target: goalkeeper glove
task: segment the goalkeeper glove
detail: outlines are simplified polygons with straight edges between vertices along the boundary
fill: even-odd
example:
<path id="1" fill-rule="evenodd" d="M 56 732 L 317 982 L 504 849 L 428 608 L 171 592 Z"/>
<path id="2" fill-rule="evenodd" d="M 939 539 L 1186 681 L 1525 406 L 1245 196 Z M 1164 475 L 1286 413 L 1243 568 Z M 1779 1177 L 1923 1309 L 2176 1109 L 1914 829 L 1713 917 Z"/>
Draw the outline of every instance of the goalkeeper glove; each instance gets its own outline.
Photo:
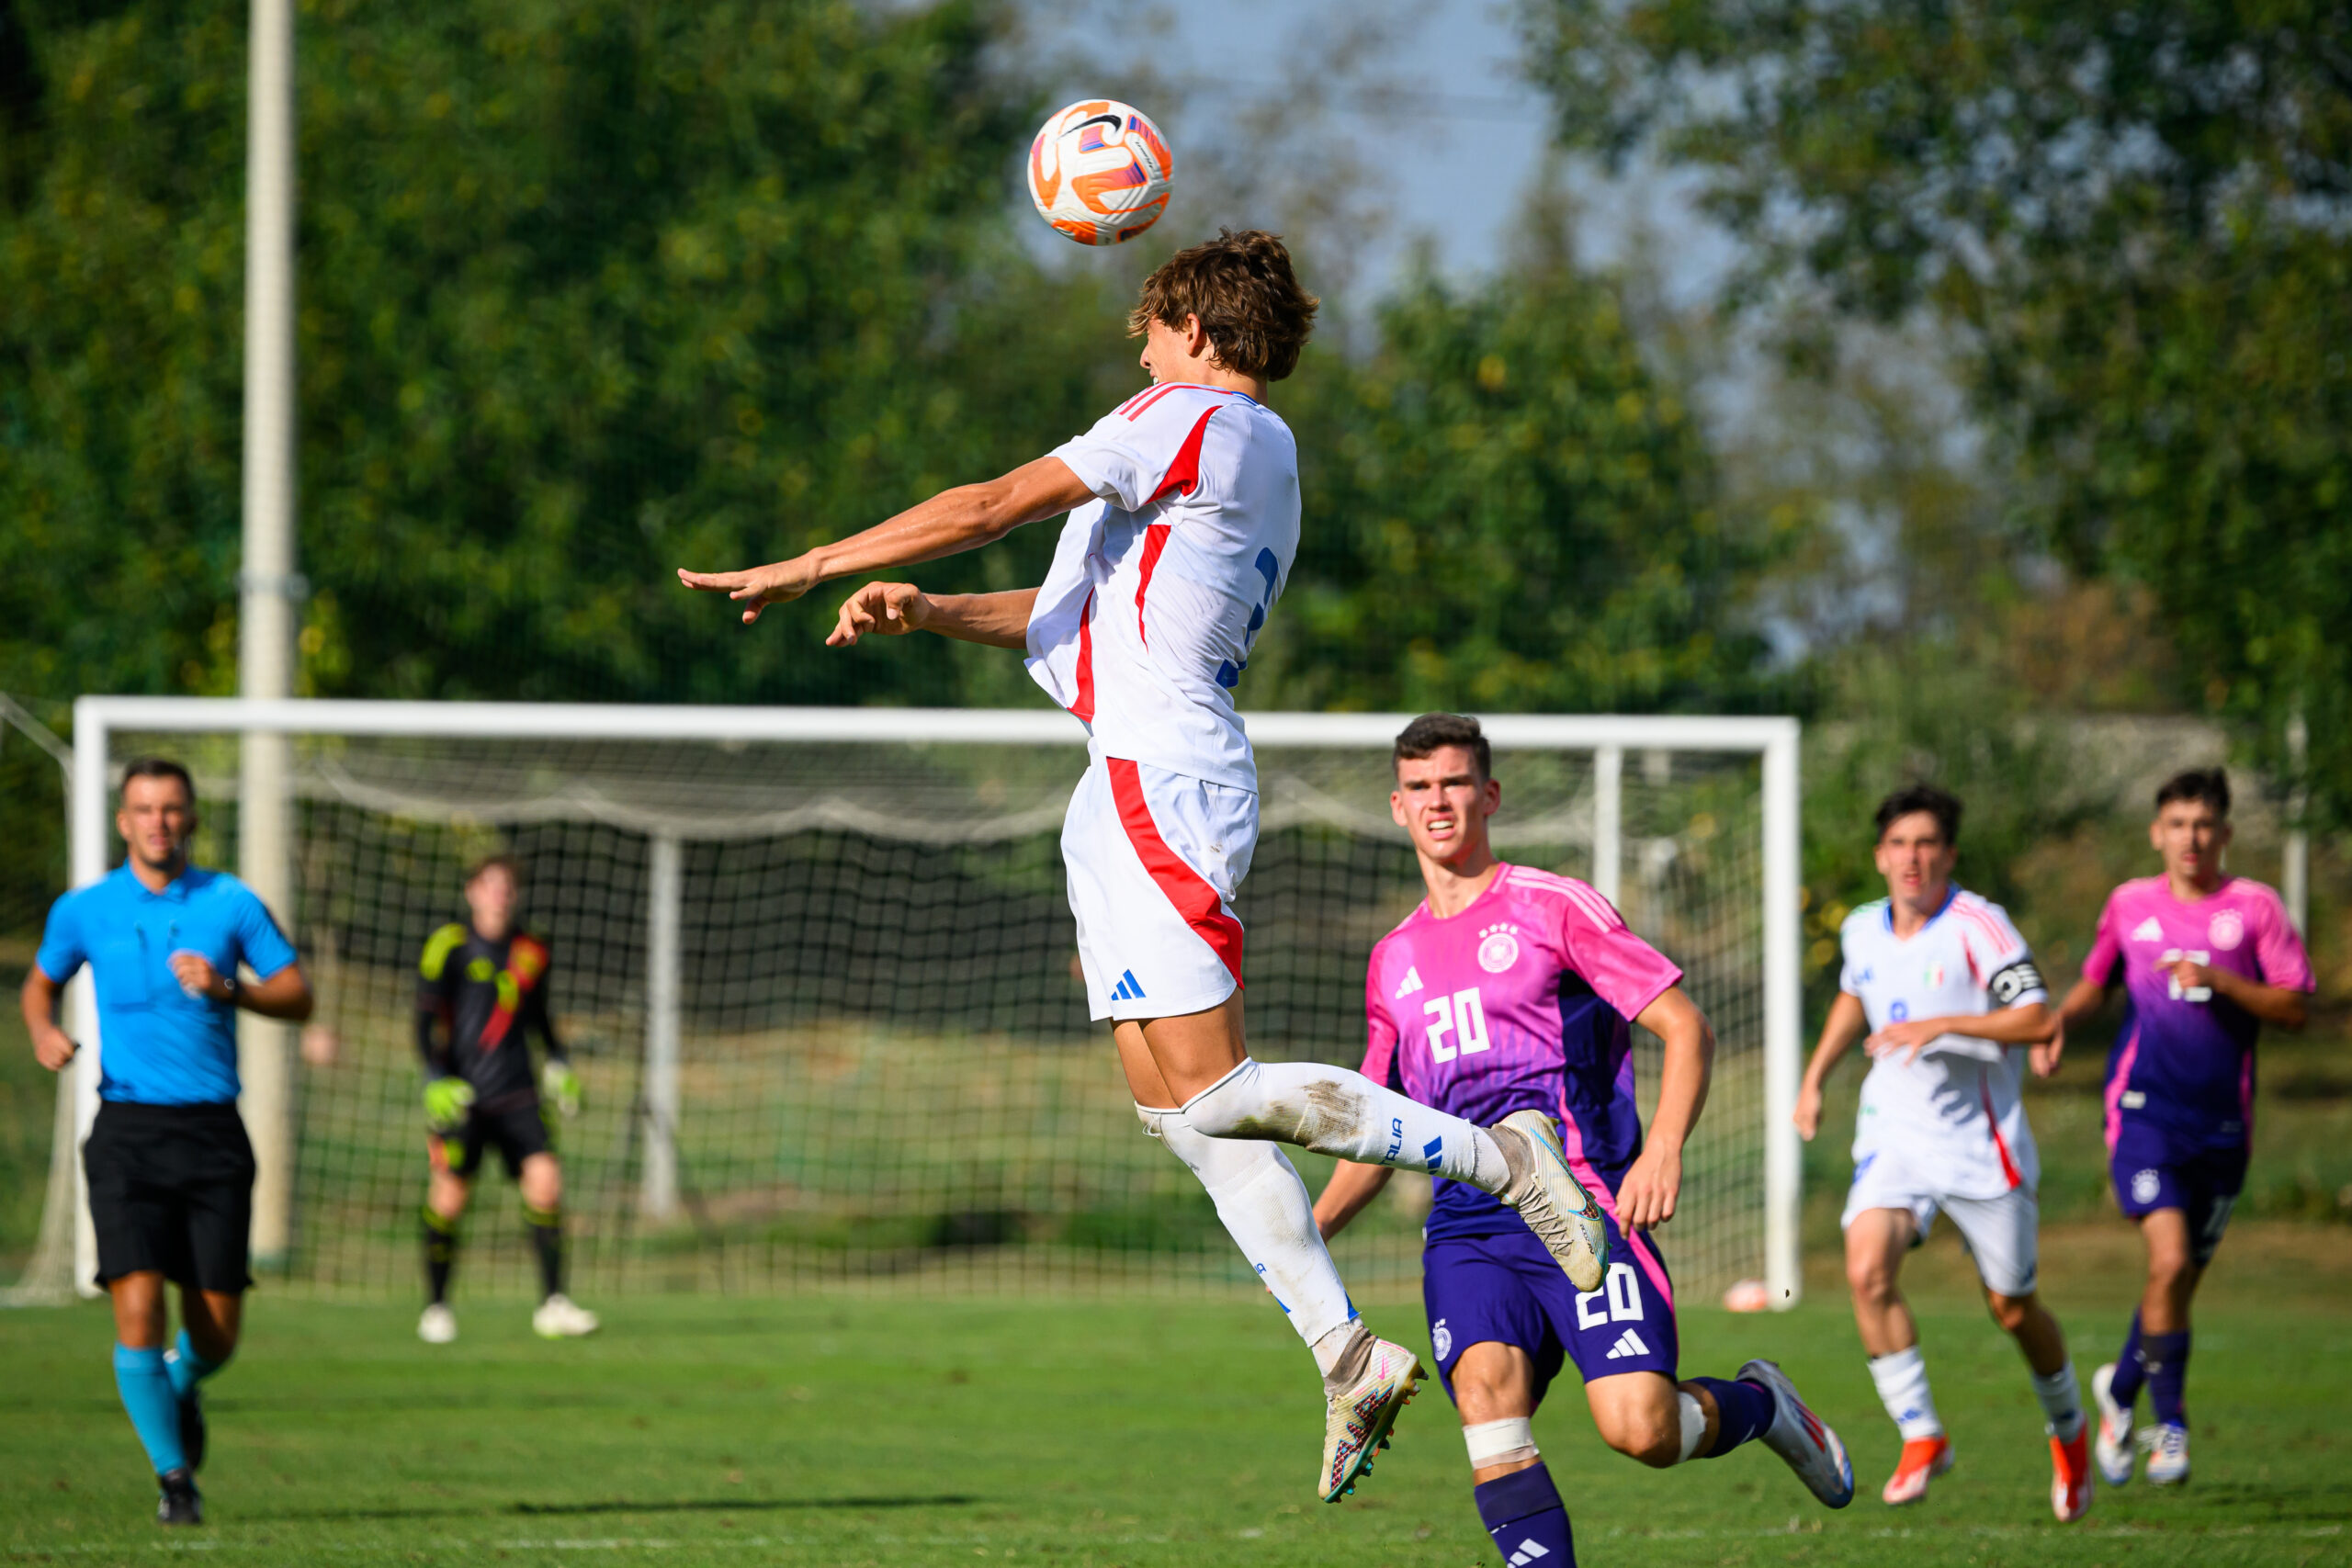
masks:
<path id="1" fill-rule="evenodd" d="M 464 1126 L 475 1099 L 475 1092 L 469 1084 L 456 1076 L 428 1079 L 424 1090 L 424 1105 L 429 1130 L 436 1134 L 446 1134 L 457 1132 Z"/>
<path id="2" fill-rule="evenodd" d="M 579 1114 L 582 1104 L 582 1084 L 579 1077 L 566 1062 L 549 1057 L 543 1065 L 541 1077 L 542 1095 L 553 1103 L 563 1117 L 570 1118 Z"/>

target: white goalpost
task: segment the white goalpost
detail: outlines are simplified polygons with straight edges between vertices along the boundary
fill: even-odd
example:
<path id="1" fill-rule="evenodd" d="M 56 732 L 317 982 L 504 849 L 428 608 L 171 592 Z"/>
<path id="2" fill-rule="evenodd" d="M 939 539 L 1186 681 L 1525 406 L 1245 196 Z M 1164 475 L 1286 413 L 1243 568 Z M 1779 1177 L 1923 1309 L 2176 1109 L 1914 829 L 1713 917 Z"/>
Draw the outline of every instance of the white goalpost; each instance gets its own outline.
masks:
<path id="1" fill-rule="evenodd" d="M 290 821 L 292 908 L 276 909 L 308 964 L 321 1008 L 278 1095 L 245 1109 L 264 1175 L 254 1231 L 282 1240 L 288 1284 L 378 1294 L 413 1288 L 414 1211 L 423 1183 L 410 993 L 416 945 L 457 907 L 459 867 L 494 850 L 526 861 L 526 919 L 554 945 L 553 1009 L 589 1083 L 590 1109 L 562 1134 L 576 1270 L 589 1289 L 781 1289 L 843 1284 L 1017 1290 L 1118 1280 L 1221 1287 L 1247 1275 L 1180 1167 L 1140 1134 L 1072 974 L 1057 839 L 1062 806 L 1085 760 L 1081 728 L 1053 710 L 792 708 L 107 697 L 76 703 L 69 818 L 74 885 L 103 877 L 115 855 L 111 793 L 128 757 L 164 750 L 196 772 L 205 824 L 198 859 L 228 865 L 243 814 Z M 1801 1067 L 1798 722 L 1783 717 L 1499 716 L 1486 719 L 1506 796 L 1496 836 L 1505 856 L 1589 879 L 1686 971 L 1720 1038 L 1717 1088 L 1686 1158 L 1685 1202 L 1663 1244 L 1686 1292 L 1761 1277 L 1776 1307 L 1799 1295 L 1800 1144 L 1791 1123 Z M 1241 897 L 1253 1051 L 1351 1063 L 1361 1054 L 1363 966 L 1372 943 L 1419 897 L 1408 844 L 1386 817 L 1387 749 L 1410 715 L 1247 714 L 1261 772 L 1262 846 Z M 76 1153 L 96 1112 L 103 1045 L 86 971 L 68 996 L 81 1056 L 65 1078 L 42 1242 L 18 1300 L 87 1292 L 96 1259 Z M 1414 1183 L 1403 1181 L 1337 1248 L 1351 1280 L 1403 1282 L 1419 1269 Z M 526 1259 L 512 1221 L 478 1213 L 460 1288 L 519 1288 Z M 243 801 L 239 748 L 249 736 L 284 738 L 288 801 Z M 931 1130 L 916 1149 L 889 1134 L 911 1115 Z M 1657 1075 L 1636 1039 L 1645 1114 Z"/>

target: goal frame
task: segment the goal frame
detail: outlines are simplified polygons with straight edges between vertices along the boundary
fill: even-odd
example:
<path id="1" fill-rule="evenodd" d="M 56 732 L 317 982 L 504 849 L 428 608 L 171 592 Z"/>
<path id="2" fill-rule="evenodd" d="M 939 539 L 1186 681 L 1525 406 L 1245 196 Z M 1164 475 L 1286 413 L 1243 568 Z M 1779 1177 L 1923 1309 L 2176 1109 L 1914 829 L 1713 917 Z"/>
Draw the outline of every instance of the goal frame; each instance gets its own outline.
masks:
<path id="1" fill-rule="evenodd" d="M 265 743 L 299 734 L 389 738 L 709 742 L 920 742 L 1080 747 L 1086 733 L 1072 716 L 1051 709 L 781 707 L 85 695 L 75 702 L 68 818 L 72 886 L 87 886 L 109 872 L 112 739 L 119 733 L 236 733 Z M 1622 771 L 1625 750 L 1650 749 L 1758 756 L 1760 760 L 1766 1286 L 1774 1310 L 1791 1308 L 1800 1298 L 1801 1141 L 1792 1122 L 1802 1069 L 1800 722 L 1790 716 L 1481 715 L 1486 735 L 1501 749 L 1590 752 L 1594 767 L 1593 885 L 1614 902 L 1620 894 Z M 640 1200 L 652 1213 L 676 1203 L 675 1152 L 665 1133 L 674 1105 L 679 1042 L 679 838 L 655 834 L 650 848 L 646 1036 L 650 1140 Z M 103 1043 L 87 969 L 69 987 L 68 1002 L 82 1050 L 62 1082 L 59 1128 L 74 1134 L 52 1156 L 51 1181 L 71 1180 L 74 1197 L 74 1284 L 82 1294 L 95 1294 L 96 1247 L 79 1150 L 96 1117 Z M 1379 750 L 1414 716 L 1408 714 L 1258 712 L 1242 716 L 1253 747 Z M 284 1235 L 285 1215 L 260 1213 L 265 1201 L 287 1202 L 290 1134 L 283 1081 L 254 1088 L 249 1077 L 245 1100 L 277 1108 L 277 1125 L 261 1117 L 251 1131 L 266 1176 L 257 1193 L 255 1232 Z"/>

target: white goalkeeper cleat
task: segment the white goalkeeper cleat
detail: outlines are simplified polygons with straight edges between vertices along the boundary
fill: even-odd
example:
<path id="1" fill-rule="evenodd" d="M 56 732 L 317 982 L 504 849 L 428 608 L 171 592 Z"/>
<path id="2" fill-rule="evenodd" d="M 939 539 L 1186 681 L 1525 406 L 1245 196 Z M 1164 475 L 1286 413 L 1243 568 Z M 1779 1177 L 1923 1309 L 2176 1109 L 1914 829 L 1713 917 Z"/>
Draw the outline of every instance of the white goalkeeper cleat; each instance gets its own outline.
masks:
<path id="1" fill-rule="evenodd" d="M 430 1345 L 447 1345 L 458 1338 L 458 1324 L 453 1312 L 446 1303 L 433 1303 L 424 1309 L 417 1325 L 417 1333 L 420 1339 Z"/>
<path id="2" fill-rule="evenodd" d="M 540 1337 L 548 1338 L 579 1337 L 594 1334 L 601 1326 L 597 1314 L 574 1303 L 565 1295 L 560 1292 L 549 1296 L 535 1310 L 532 1320 L 533 1328 Z"/>
<path id="3" fill-rule="evenodd" d="M 1512 1113 L 1488 1131 L 1504 1147 L 1510 1168 L 1510 1187 L 1497 1197 L 1519 1213 L 1581 1293 L 1601 1288 L 1608 1247 L 1604 1218 L 1596 1202 L 1569 1168 L 1555 1123 L 1543 1111 L 1529 1110 Z"/>
<path id="4" fill-rule="evenodd" d="M 2111 1384 L 2119 1366 L 2111 1361 L 2098 1368 L 2090 1382 L 2099 1418 L 2093 1449 L 2094 1461 L 2102 1478 L 2111 1486 L 2128 1485 L 2132 1477 L 2136 1457 L 2133 1438 L 2133 1410 L 2112 1398 Z"/>
<path id="5" fill-rule="evenodd" d="M 1352 1491 L 1358 1478 L 1370 1472 L 1375 1453 L 1387 1448 L 1396 1419 L 1427 1375 L 1413 1350 L 1375 1337 L 1363 1376 L 1342 1394 L 1327 1398 L 1327 1428 L 1317 1490 L 1326 1503 L 1335 1503 Z"/>
<path id="6" fill-rule="evenodd" d="M 2145 1477 L 2151 1485 L 2163 1486 L 2185 1483 L 2189 1478 L 2188 1432 L 2184 1425 L 2161 1422 L 2141 1437 L 2140 1444 L 2148 1451 Z"/>
<path id="7" fill-rule="evenodd" d="M 1805 1405 L 1793 1383 L 1775 1362 L 1756 1359 L 1739 1368 L 1737 1380 L 1756 1383 L 1771 1393 L 1775 1407 L 1774 1420 L 1762 1435 L 1764 1444 L 1785 1461 L 1820 1502 L 1832 1508 L 1844 1508 L 1852 1502 L 1855 1491 L 1851 1461 L 1838 1436 Z"/>

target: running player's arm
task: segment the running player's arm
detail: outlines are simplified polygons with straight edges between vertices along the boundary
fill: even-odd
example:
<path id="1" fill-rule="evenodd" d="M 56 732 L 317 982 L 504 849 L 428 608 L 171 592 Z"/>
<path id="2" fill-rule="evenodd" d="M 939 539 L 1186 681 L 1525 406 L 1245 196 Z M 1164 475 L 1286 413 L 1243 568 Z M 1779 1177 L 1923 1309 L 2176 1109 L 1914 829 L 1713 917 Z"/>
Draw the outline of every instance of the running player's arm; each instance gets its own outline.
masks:
<path id="1" fill-rule="evenodd" d="M 1869 1032 L 1868 1020 L 1859 996 L 1841 988 L 1832 1006 L 1804 1072 L 1792 1120 L 1805 1141 L 1813 1140 L 1818 1131 L 1826 1080 L 1848 1051 Z"/>
<path id="2" fill-rule="evenodd" d="M 2224 969 L 2185 959 L 2156 964 L 2185 990 L 2202 987 L 2224 997 L 2264 1023 L 2290 1031 L 2301 1031 L 2307 1019 L 2308 989 L 2273 985 Z"/>
<path id="3" fill-rule="evenodd" d="M 1677 985 L 1655 998 L 1634 1020 L 1662 1041 L 1664 1051 L 1657 1104 L 1645 1134 L 1642 1151 L 1625 1175 L 1618 1193 L 1619 1212 L 1626 1226 L 1645 1231 L 1672 1219 L 1679 1197 L 1681 1150 L 1704 1105 L 1710 1085 L 1716 1042 L 1705 1016 Z"/>
<path id="4" fill-rule="evenodd" d="M 1035 588 L 978 594 L 926 595 L 912 583 L 876 581 L 859 588 L 841 607 L 834 630 L 827 637 L 828 647 L 853 647 L 865 635 L 898 636 L 920 629 L 960 640 L 1015 649 L 1025 649 L 1028 625 L 1038 591 Z"/>
<path id="5" fill-rule="evenodd" d="M 2064 996 L 2056 1012 L 2055 1027 L 2046 1045 L 2034 1050 L 2033 1066 L 2037 1076 L 2048 1077 L 2055 1073 L 2063 1057 L 2068 1030 L 2095 1019 L 2110 994 L 2122 984 L 2121 945 L 2115 896 L 2111 893 L 2096 927 L 2093 943 L 2080 976 Z"/>
<path id="6" fill-rule="evenodd" d="M 1393 1171 L 1387 1167 L 1340 1161 L 1315 1204 L 1314 1213 L 1320 1235 L 1327 1240 L 1338 1234 L 1384 1190 Z M 1381 948 L 1376 945 L 1367 968 L 1365 992 L 1367 1051 L 1360 1070 L 1374 1081 L 1402 1091 L 1396 1067 L 1398 1028 L 1387 1010 L 1381 987 Z"/>
<path id="7" fill-rule="evenodd" d="M 234 928 L 239 954 L 224 975 L 203 954 L 184 949 L 168 954 L 167 963 L 182 989 L 192 997 L 201 997 L 270 1018 L 295 1022 L 307 1021 L 314 1008 L 314 997 L 295 951 L 258 897 L 246 890 L 238 893 Z M 234 978 L 239 959 L 255 973 L 255 981 L 242 984 Z"/>
<path id="8" fill-rule="evenodd" d="M 723 592 L 744 604 L 741 619 L 747 626 L 756 621 L 765 604 L 795 600 L 827 580 L 920 564 L 998 541 L 1019 526 L 1064 513 L 1096 498 L 1095 494 L 1060 457 L 1049 456 L 1034 460 L 993 480 L 949 489 L 864 532 L 779 562 L 741 571 L 706 573 L 679 568 L 679 581 L 692 590 Z"/>

